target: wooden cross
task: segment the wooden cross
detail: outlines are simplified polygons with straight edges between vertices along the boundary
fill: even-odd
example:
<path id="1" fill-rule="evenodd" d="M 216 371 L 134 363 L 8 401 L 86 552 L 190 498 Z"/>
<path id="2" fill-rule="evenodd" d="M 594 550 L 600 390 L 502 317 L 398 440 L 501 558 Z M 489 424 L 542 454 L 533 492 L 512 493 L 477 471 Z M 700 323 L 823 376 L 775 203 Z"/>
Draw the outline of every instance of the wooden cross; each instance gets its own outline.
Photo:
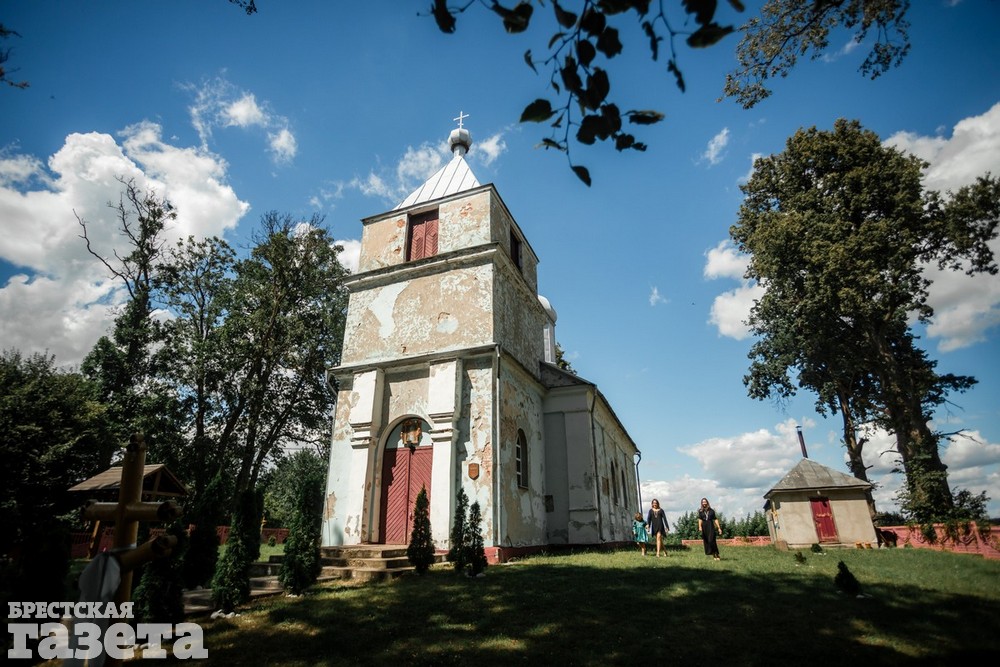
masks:
<path id="1" fill-rule="evenodd" d="M 137 548 L 139 521 L 170 521 L 182 514 L 183 508 L 171 500 L 158 503 L 141 501 L 146 449 L 142 434 L 135 433 L 127 446 L 122 469 L 118 503 L 90 501 L 83 510 L 83 517 L 88 520 L 115 521 L 112 552 L 119 561 L 121 568 L 121 582 L 114 601 L 118 605 L 130 600 L 133 569 L 150 560 L 169 555 L 176 543 L 176 536 L 162 535 L 152 539 Z"/>
<path id="2" fill-rule="evenodd" d="M 459 116 L 453 119 L 453 120 L 458 122 L 458 125 L 459 129 L 463 129 L 463 120 L 469 116 L 468 114 L 464 114 L 461 110 Z"/>

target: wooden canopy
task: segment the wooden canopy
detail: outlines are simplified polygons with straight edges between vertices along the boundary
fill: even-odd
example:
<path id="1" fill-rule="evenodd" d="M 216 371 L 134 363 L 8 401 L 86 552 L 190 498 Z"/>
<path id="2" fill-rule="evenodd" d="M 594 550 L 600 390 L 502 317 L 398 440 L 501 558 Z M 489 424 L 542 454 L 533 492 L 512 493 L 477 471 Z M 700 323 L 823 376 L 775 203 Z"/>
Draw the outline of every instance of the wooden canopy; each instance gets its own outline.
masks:
<path id="1" fill-rule="evenodd" d="M 143 496 L 152 499 L 163 497 L 173 498 L 187 496 L 188 492 L 185 487 L 164 464 L 153 464 L 143 466 Z M 112 491 L 117 492 L 121 484 L 122 466 L 114 466 L 70 488 L 70 492 L 84 492 L 97 493 L 104 495 Z"/>

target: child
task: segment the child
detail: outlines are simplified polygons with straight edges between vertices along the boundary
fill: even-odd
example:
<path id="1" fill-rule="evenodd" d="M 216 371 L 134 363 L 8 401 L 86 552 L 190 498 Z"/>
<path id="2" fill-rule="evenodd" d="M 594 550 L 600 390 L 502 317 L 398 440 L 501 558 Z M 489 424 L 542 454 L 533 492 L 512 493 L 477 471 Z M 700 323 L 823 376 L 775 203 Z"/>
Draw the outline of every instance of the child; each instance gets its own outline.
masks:
<path id="1" fill-rule="evenodd" d="M 633 529 L 635 540 L 640 547 L 643 556 L 646 556 L 648 537 L 645 523 L 640 512 L 634 514 Z"/>

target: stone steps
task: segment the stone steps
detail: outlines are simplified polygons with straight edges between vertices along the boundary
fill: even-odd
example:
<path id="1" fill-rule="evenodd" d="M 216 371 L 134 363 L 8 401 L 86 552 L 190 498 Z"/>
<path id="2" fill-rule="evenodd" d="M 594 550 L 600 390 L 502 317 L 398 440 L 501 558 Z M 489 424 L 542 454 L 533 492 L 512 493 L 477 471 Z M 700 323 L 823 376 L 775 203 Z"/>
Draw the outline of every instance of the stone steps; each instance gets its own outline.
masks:
<path id="1" fill-rule="evenodd" d="M 407 558 L 405 545 L 354 545 L 339 547 L 321 547 L 321 572 L 317 582 L 337 580 L 350 580 L 361 583 L 368 582 L 386 581 L 414 571 Z M 273 555 L 265 562 L 258 562 L 251 565 L 251 598 L 281 594 L 283 590 L 278 578 L 283 555 Z M 209 588 L 185 592 L 185 609 L 188 616 L 213 612 L 212 592 Z M 446 553 L 435 553 L 435 563 L 445 563 Z"/>

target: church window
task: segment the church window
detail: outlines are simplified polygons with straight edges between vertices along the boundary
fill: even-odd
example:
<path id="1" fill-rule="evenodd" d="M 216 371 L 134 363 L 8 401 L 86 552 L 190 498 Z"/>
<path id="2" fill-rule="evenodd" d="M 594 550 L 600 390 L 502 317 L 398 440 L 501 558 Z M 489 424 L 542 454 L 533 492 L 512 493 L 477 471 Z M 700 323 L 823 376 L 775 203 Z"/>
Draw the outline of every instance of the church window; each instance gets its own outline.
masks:
<path id="1" fill-rule="evenodd" d="M 436 255 L 438 251 L 438 225 L 439 221 L 438 211 L 434 210 L 422 214 L 410 216 L 408 228 L 407 260 L 412 261 Z"/>
<path id="2" fill-rule="evenodd" d="M 611 464 L 611 479 L 613 494 L 613 500 L 614 504 L 618 504 L 618 487 L 616 471 L 614 461 Z"/>
<path id="3" fill-rule="evenodd" d="M 517 483 L 520 488 L 528 488 L 528 453 L 526 437 L 523 430 L 519 429 L 515 448 L 516 470 Z"/>
<path id="4" fill-rule="evenodd" d="M 510 230 L 510 255 L 515 265 L 519 270 L 522 269 L 522 263 L 521 259 L 522 251 L 522 242 L 513 229 Z"/>

